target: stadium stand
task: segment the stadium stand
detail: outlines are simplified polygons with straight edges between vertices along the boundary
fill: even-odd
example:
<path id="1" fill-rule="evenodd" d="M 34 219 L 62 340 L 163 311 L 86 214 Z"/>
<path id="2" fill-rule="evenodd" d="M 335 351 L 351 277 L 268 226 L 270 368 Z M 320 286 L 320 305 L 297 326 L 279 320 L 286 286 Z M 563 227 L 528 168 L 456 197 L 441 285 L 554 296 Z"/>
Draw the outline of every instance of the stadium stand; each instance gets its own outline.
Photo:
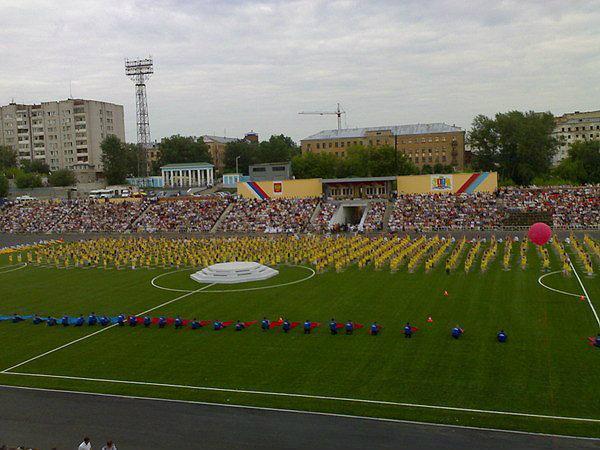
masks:
<path id="1" fill-rule="evenodd" d="M 274 199 L 269 200 L 237 199 L 233 207 L 221 225 L 222 231 L 239 232 L 284 233 L 302 231 L 307 227 L 310 218 L 319 200 L 311 199 Z"/>
<path id="2" fill-rule="evenodd" d="M 221 198 L 211 197 L 168 199 L 154 203 L 145 200 L 115 202 L 92 200 L 7 202 L 0 209 L 0 233 L 99 232 L 202 232 L 217 231 L 224 232 L 267 233 L 331 232 L 330 222 L 340 203 L 332 200 L 302 199 L 272 199 L 266 200 Z M 556 229 L 600 229 L 600 186 L 584 186 L 583 187 L 521 188 L 503 188 L 494 193 L 454 194 L 413 194 L 399 195 L 390 209 L 387 201 L 370 201 L 363 226 L 365 232 L 377 232 L 389 227 L 390 232 L 416 231 L 511 229 L 525 227 L 536 221 L 546 222 Z"/>

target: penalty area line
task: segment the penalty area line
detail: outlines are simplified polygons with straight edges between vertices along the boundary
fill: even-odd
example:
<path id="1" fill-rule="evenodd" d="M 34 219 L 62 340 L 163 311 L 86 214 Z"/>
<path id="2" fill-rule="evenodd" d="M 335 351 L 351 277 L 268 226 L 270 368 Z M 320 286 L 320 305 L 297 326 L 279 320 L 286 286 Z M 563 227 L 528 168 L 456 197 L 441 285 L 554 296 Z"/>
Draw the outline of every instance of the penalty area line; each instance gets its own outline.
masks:
<path id="1" fill-rule="evenodd" d="M 565 439 L 594 441 L 598 441 L 598 438 L 582 436 L 552 434 L 548 433 L 531 432 L 516 430 L 480 427 L 431 422 L 423 422 L 419 421 L 371 416 L 362 416 L 356 415 L 294 409 L 265 407 L 246 405 L 187 400 L 117 394 L 101 393 L 86 391 L 75 391 L 60 389 L 54 389 L 20 386 L 4 385 L 0 384 L 0 389 L 9 389 L 39 392 L 48 392 L 75 395 L 147 401 L 216 407 L 284 413 L 311 415 L 341 418 L 356 420 L 376 421 L 381 422 L 407 424 L 433 427 L 462 429 L 535 436 Z"/>
<path id="2" fill-rule="evenodd" d="M 51 354 L 97 335 L 118 326 L 116 323 L 74 340 L 48 351 L 28 359 L 1 371 L 0 374 L 5 374 L 10 373 L 10 371 L 36 360 Z M 214 285 L 214 283 L 202 287 L 194 291 L 188 292 L 168 301 L 136 314 L 138 316 L 146 314 L 155 310 L 173 303 L 210 287 Z"/>
<path id="3" fill-rule="evenodd" d="M 596 310 L 584 285 L 570 258 L 569 259 L 569 263 L 581 287 L 589 305 L 595 318 L 599 328 L 600 328 L 600 319 Z"/>
<path id="4" fill-rule="evenodd" d="M 435 405 L 364 399 L 306 394 L 251 390 L 171 384 L 150 382 L 83 377 L 19 372 L 0 372 L 2 374 L 43 378 L 59 379 L 105 383 L 160 387 L 204 391 L 283 397 L 356 403 L 372 404 L 386 406 L 392 406 L 412 408 L 473 413 L 503 416 L 525 417 L 529 418 L 596 423 L 600 423 L 600 419 L 527 413 L 507 411 L 456 407 L 451 406 Z"/>

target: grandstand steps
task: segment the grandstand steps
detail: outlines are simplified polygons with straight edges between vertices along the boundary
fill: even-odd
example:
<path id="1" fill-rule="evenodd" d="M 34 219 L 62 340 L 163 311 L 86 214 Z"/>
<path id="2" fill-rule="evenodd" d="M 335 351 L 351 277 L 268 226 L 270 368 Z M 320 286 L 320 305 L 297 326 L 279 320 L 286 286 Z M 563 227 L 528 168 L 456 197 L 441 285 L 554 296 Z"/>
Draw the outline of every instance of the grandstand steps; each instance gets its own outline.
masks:
<path id="1" fill-rule="evenodd" d="M 389 219 L 394 210 L 394 203 L 389 201 L 386 201 L 386 209 L 384 213 L 383 220 L 383 226 L 382 231 L 387 232 L 389 232 Z"/>
<path id="2" fill-rule="evenodd" d="M 135 227 L 141 219 L 151 207 L 152 205 L 152 203 L 148 203 L 146 207 L 135 219 L 128 227 L 127 229 L 130 230 L 135 230 Z"/>
<path id="3" fill-rule="evenodd" d="M 368 202 L 365 208 L 364 209 L 361 219 L 358 225 L 358 230 L 363 230 L 365 222 L 372 208 L 372 202 Z"/>
<path id="4" fill-rule="evenodd" d="M 61 217 L 54 222 L 48 230 L 48 232 L 56 232 L 55 228 L 65 220 L 70 214 L 74 209 L 77 206 L 73 205 L 69 210 L 64 213 Z"/>
<path id="5" fill-rule="evenodd" d="M 309 225 L 313 225 L 315 222 L 322 208 L 322 204 L 320 201 L 315 208 L 311 216 L 309 221 Z"/>
<path id="6" fill-rule="evenodd" d="M 215 223 L 213 227 L 211 228 L 210 233 L 216 233 L 222 223 L 229 213 L 233 208 L 235 204 L 236 203 L 232 202 L 226 208 L 218 219 Z"/>

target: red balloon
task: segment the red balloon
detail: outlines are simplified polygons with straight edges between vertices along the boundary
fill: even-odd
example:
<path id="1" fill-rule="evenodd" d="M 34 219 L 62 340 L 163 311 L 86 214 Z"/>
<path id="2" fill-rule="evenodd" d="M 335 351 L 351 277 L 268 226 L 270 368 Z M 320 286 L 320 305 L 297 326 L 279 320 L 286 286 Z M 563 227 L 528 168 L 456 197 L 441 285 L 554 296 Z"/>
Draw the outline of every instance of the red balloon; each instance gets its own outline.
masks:
<path id="1" fill-rule="evenodd" d="M 530 240 L 534 243 L 538 245 L 543 245 L 547 243 L 551 237 L 552 233 L 551 229 L 548 225 L 544 223 L 539 222 L 534 224 L 530 227 L 528 232 L 528 236 Z"/>

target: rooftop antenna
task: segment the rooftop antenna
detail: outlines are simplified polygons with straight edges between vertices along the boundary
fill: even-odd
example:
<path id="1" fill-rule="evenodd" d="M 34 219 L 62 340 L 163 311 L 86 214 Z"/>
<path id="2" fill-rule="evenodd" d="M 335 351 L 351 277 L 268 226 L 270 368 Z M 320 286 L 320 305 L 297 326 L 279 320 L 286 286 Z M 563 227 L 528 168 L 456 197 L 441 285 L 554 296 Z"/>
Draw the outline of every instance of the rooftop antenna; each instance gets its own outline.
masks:
<path id="1" fill-rule="evenodd" d="M 70 80 L 69 83 L 69 99 L 73 99 L 72 90 L 72 80 Z"/>
<path id="2" fill-rule="evenodd" d="M 339 103 L 337 103 L 337 109 L 334 111 L 303 111 L 299 112 L 299 114 L 308 115 L 336 115 L 337 117 L 337 122 L 338 128 L 337 126 L 338 133 L 341 129 L 341 118 L 342 114 L 346 115 L 346 112 L 342 110 Z"/>

